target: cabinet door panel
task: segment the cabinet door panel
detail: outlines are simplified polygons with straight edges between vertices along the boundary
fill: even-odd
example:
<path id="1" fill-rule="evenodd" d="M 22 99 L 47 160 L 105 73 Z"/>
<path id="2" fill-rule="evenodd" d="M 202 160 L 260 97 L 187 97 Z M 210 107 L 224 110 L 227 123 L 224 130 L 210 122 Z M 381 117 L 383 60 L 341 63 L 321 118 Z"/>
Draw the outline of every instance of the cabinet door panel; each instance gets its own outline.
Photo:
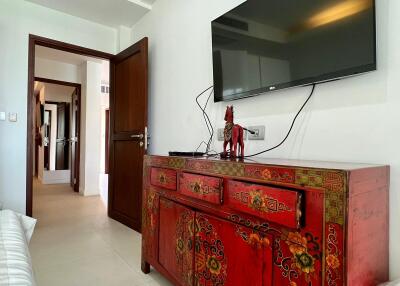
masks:
<path id="1" fill-rule="evenodd" d="M 194 260 L 193 253 L 194 238 L 193 227 L 192 228 L 195 214 L 192 210 L 163 198 L 160 201 L 160 217 L 159 240 L 159 263 L 182 285 L 186 286 L 193 285 L 193 264 Z"/>
<path id="2" fill-rule="evenodd" d="M 313 286 L 322 285 L 322 265 L 323 259 L 322 255 L 323 247 L 323 219 L 324 195 L 318 191 L 307 191 L 305 196 L 306 200 L 306 215 L 305 228 L 297 230 L 283 231 L 281 235 L 276 237 L 274 243 L 274 285 Z"/>
<path id="3" fill-rule="evenodd" d="M 200 213 L 196 213 L 195 230 L 196 228 L 195 247 L 195 285 L 208 286 L 221 285 L 236 285 L 269 286 L 272 282 L 272 252 L 271 248 L 272 238 L 262 234 L 254 232 L 250 229 Z"/>

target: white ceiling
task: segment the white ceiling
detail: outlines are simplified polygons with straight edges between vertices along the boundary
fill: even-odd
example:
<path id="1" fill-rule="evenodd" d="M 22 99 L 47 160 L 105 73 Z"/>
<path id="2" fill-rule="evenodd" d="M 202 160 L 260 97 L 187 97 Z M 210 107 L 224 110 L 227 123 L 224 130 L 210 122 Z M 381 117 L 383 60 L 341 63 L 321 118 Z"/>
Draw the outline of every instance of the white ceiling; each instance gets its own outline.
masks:
<path id="1" fill-rule="evenodd" d="M 24 0 L 26 1 L 38 4 L 42 6 L 82 18 L 94 22 L 115 28 L 122 26 L 131 27 L 141 19 L 147 12 L 151 10 L 153 3 L 157 0 Z"/>
<path id="2" fill-rule="evenodd" d="M 104 61 L 101 59 L 99 59 L 80 55 L 62 51 L 45 47 L 41 46 L 36 46 L 35 49 L 35 57 L 38 58 L 44 59 L 61 62 L 74 65 L 79 65 L 86 61 L 93 61 L 98 63 L 102 63 Z"/>

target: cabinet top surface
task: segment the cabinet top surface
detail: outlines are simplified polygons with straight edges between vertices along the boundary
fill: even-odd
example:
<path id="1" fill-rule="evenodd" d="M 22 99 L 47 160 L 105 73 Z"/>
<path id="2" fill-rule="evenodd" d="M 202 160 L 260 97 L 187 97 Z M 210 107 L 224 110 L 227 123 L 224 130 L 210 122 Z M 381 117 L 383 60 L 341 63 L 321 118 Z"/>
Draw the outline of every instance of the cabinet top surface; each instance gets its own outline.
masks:
<path id="1" fill-rule="evenodd" d="M 358 163 L 337 162 L 323 161 L 301 160 L 282 159 L 266 158 L 256 158 L 240 160 L 240 159 L 233 160 L 216 158 L 214 157 L 180 157 L 164 156 L 150 155 L 147 157 L 160 157 L 173 158 L 187 160 L 194 160 L 216 162 L 234 162 L 247 164 L 266 165 L 280 166 L 295 167 L 305 168 L 328 169 L 332 169 L 348 171 L 360 169 L 385 167 L 385 165 L 374 164 Z"/>

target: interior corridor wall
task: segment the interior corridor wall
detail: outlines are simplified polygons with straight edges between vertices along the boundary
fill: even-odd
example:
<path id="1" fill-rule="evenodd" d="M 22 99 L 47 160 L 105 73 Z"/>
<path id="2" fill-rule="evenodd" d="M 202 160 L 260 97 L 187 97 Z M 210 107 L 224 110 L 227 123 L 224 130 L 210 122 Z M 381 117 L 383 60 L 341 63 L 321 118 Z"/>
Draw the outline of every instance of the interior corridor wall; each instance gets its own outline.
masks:
<path id="1" fill-rule="evenodd" d="M 69 15 L 21 0 L 0 0 L 0 33 L 2 37 L 0 48 L 1 57 L 0 62 L 0 111 L 11 112 L 16 112 L 19 120 L 15 123 L 0 120 L 0 200 L 5 208 L 9 208 L 24 213 L 26 209 L 26 170 L 27 114 L 28 49 L 29 33 L 110 53 L 116 53 L 117 30 L 76 17 Z"/>
<path id="2" fill-rule="evenodd" d="M 101 153 L 101 145 L 100 141 L 101 137 L 101 97 L 102 63 L 87 61 L 81 65 L 82 80 L 81 109 L 81 147 L 80 170 L 80 194 L 87 196 L 100 194 L 100 175 Z"/>

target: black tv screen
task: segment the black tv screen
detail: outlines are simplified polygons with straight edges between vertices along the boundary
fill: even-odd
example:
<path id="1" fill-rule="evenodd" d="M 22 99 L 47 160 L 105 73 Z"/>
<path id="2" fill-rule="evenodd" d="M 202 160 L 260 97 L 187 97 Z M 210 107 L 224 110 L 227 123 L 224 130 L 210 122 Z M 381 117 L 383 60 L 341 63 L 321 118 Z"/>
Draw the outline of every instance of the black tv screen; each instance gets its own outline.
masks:
<path id="1" fill-rule="evenodd" d="M 249 0 L 212 22 L 213 62 L 215 101 L 230 100 L 251 96 L 279 89 L 327 81 L 374 70 L 376 70 L 376 45 L 375 0 Z"/>

